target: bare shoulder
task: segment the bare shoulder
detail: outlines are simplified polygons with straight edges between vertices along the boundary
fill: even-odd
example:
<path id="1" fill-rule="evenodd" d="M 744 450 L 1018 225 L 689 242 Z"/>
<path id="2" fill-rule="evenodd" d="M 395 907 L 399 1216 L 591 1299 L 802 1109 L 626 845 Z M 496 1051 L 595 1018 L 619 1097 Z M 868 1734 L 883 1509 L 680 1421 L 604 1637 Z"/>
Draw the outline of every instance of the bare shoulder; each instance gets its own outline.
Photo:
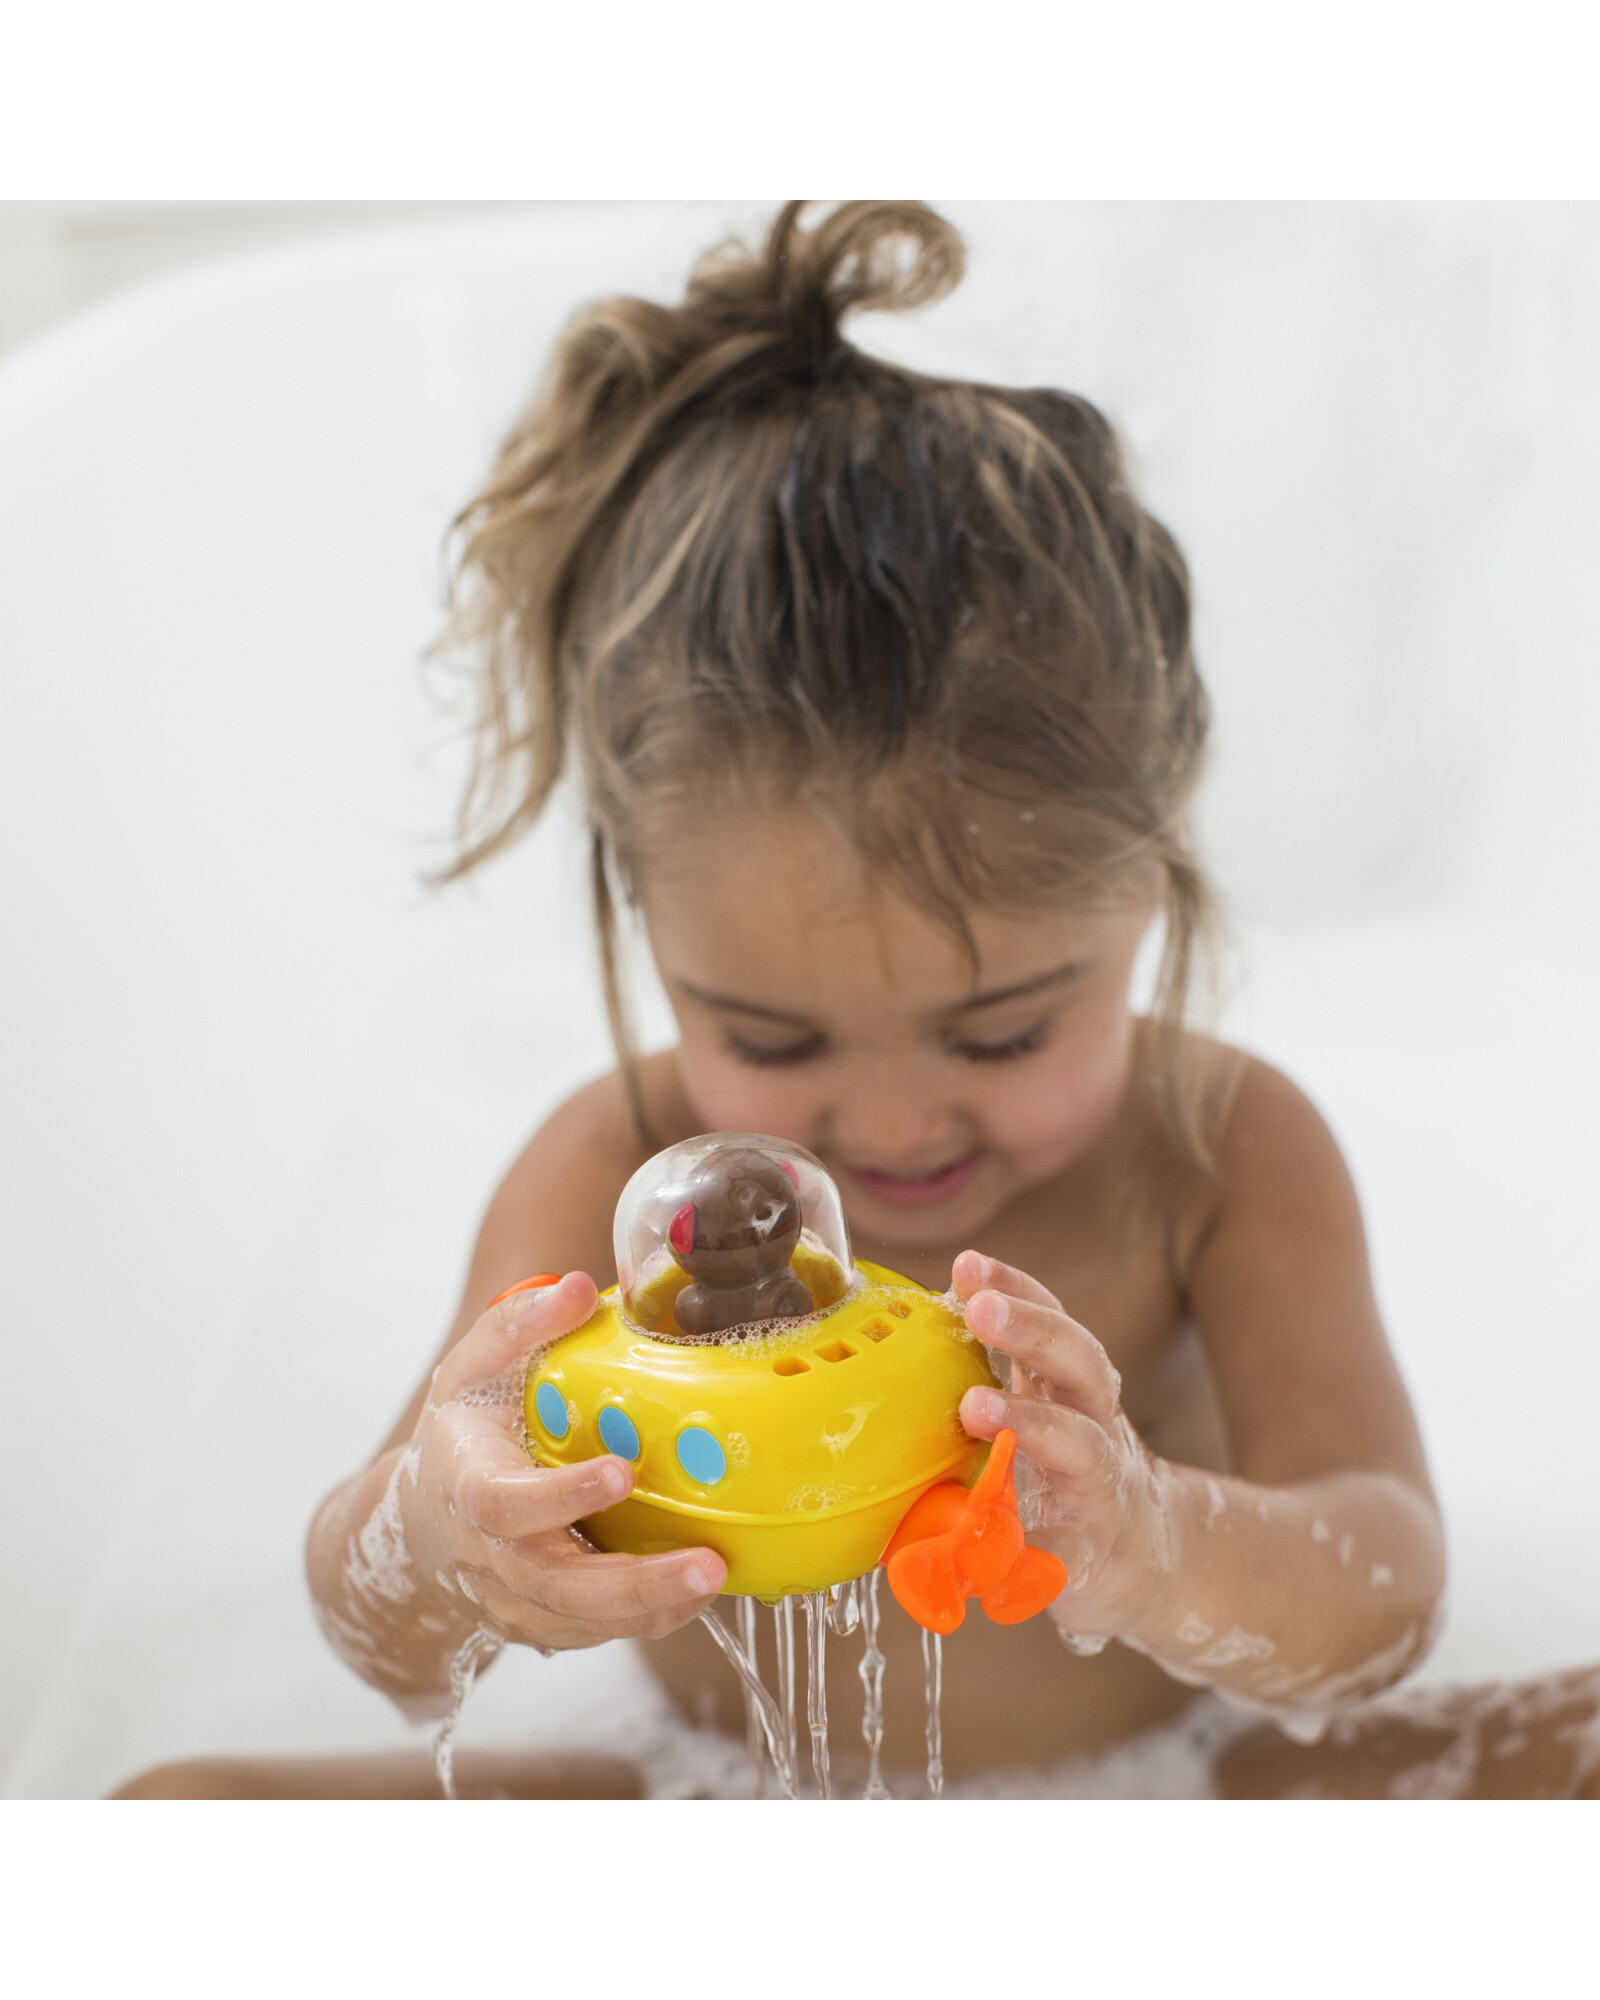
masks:
<path id="1" fill-rule="evenodd" d="M 1371 1277 L 1365 1230 L 1352 1176 L 1327 1122 L 1303 1090 L 1267 1062 L 1234 1051 L 1228 1098 L 1214 1129 L 1215 1162 L 1203 1215 L 1191 1238 L 1181 1281 L 1216 1373 L 1239 1469 L 1249 1477 L 1273 1480 L 1355 1465 L 1395 1473 L 1425 1494 L 1427 1475 L 1411 1410 L 1384 1332 Z"/>
<path id="2" fill-rule="evenodd" d="M 1280 1229 L 1297 1217 L 1349 1231 L 1364 1245 L 1359 1209 L 1349 1169 L 1329 1125 L 1308 1095 L 1282 1071 L 1245 1052 L 1229 1049 L 1228 1093 L 1216 1126 L 1213 1225 L 1255 1213 L 1270 1216 Z"/>
<path id="3" fill-rule="evenodd" d="M 1240 1048 L 1188 1032 L 1181 1057 L 1196 1084 L 1197 1120 L 1211 1157 L 1203 1166 L 1152 1116 L 1147 1122 L 1160 1130 L 1155 1152 L 1165 1158 L 1169 1243 L 1175 1275 L 1182 1289 L 1219 1230 L 1257 1215 L 1281 1226 L 1296 1210 L 1360 1229 L 1359 1211 L 1348 1169 L 1330 1127 L 1308 1095 L 1282 1071 Z M 1157 1074 L 1153 1047 L 1150 1052 L 1152 1080 Z"/>
<path id="4" fill-rule="evenodd" d="M 580 1087 L 547 1117 L 506 1172 L 486 1211 L 475 1250 L 464 1308 L 480 1307 L 500 1289 L 536 1269 L 586 1269 L 602 1284 L 611 1280 L 611 1220 L 621 1188 L 655 1148 L 640 1129 L 620 1073 L 612 1071 Z M 647 1116 L 658 1144 L 682 1137 L 675 1066 L 669 1053 L 646 1058 L 640 1067 Z"/>

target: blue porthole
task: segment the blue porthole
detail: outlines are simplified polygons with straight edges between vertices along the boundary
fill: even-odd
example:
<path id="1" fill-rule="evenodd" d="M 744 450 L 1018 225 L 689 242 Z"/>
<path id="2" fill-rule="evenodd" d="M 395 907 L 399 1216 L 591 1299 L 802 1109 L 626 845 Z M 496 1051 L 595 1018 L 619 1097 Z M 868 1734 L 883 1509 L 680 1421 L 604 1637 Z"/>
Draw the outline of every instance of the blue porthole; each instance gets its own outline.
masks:
<path id="1" fill-rule="evenodd" d="M 608 1405 L 601 1410 L 598 1419 L 598 1429 L 601 1440 L 607 1451 L 630 1461 L 637 1460 L 640 1450 L 640 1440 L 635 1426 L 623 1409 L 615 1405 Z"/>
<path id="2" fill-rule="evenodd" d="M 677 1456 L 682 1469 L 690 1478 L 703 1485 L 714 1485 L 724 1477 L 726 1470 L 726 1455 L 722 1446 L 709 1431 L 698 1427 L 688 1427 L 681 1432 L 677 1440 Z"/>
<path id="3" fill-rule="evenodd" d="M 548 1434 L 556 1440 L 565 1439 L 569 1428 L 569 1417 L 565 1399 L 553 1383 L 547 1381 L 538 1385 L 535 1394 L 535 1407 L 540 1422 Z"/>

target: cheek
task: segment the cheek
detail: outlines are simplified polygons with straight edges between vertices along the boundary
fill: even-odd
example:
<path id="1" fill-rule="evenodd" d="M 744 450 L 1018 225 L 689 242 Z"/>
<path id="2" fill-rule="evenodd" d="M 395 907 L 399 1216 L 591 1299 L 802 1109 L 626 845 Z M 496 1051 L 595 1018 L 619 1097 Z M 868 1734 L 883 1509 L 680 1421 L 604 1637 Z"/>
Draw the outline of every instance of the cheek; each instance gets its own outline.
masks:
<path id="1" fill-rule="evenodd" d="M 816 1080 L 808 1076 L 806 1066 L 759 1068 L 728 1054 L 717 1035 L 684 1033 L 679 1046 L 680 1073 L 685 1089 L 706 1130 L 765 1132 L 805 1144 L 822 1099 Z"/>
<path id="2" fill-rule="evenodd" d="M 1048 1156 L 1052 1164 L 1086 1145 L 1114 1115 L 1126 1087 L 1133 1047 L 1132 1022 L 1125 1015 L 1091 1024 L 1086 1022 L 1067 1028 L 1035 1059 L 997 1066 L 986 1076 L 981 1073 L 976 1095 L 979 1116 L 995 1142 L 1020 1155 Z"/>

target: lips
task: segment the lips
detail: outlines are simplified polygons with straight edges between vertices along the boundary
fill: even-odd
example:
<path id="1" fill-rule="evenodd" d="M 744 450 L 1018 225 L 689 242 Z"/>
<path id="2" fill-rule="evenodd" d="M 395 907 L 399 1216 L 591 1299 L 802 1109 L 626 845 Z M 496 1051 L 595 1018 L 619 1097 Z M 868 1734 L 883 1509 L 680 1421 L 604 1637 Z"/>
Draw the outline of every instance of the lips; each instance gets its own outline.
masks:
<path id="1" fill-rule="evenodd" d="M 951 1200 L 966 1188 L 982 1164 L 984 1153 L 980 1147 L 957 1159 L 920 1169 L 890 1169 L 839 1162 L 842 1174 L 864 1192 L 889 1205 L 904 1207 L 936 1205 Z"/>

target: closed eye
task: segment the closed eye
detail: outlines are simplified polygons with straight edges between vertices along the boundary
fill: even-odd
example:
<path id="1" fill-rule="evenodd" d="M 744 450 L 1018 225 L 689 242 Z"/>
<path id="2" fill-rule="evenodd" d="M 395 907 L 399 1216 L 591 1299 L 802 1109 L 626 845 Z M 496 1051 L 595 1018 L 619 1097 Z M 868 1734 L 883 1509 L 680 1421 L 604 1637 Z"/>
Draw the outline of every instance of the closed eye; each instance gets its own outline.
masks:
<path id="1" fill-rule="evenodd" d="M 723 1027 L 722 1034 L 725 1049 L 739 1061 L 758 1067 L 794 1065 L 815 1059 L 825 1052 L 828 1040 L 821 1032 L 779 1043 L 753 1041 L 731 1029 Z"/>
<path id="2" fill-rule="evenodd" d="M 948 1052 L 970 1062 L 1006 1062 L 1031 1055 L 1043 1047 L 1048 1037 L 1050 1022 L 1045 1020 L 1016 1035 L 997 1042 L 985 1042 L 967 1038 L 947 1040 L 945 1045 Z"/>

